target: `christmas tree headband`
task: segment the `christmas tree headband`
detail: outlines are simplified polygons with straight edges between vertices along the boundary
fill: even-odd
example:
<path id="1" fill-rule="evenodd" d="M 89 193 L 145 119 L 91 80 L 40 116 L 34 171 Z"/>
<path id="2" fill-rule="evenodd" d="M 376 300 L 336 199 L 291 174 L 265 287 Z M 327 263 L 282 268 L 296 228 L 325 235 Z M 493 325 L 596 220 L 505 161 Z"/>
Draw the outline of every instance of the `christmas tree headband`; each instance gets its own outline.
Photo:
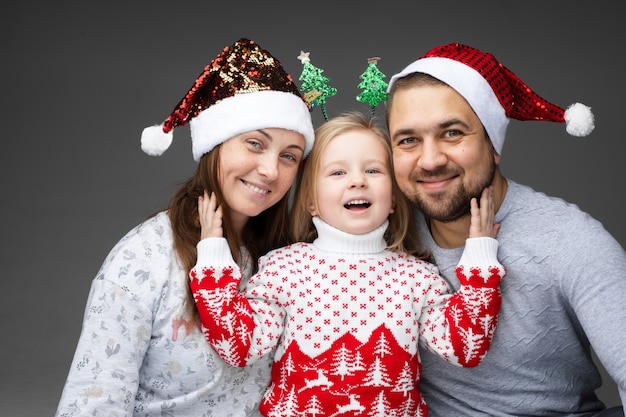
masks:
<path id="1" fill-rule="evenodd" d="M 367 68 L 359 77 L 362 81 L 356 86 L 362 90 L 360 94 L 356 97 L 357 101 L 364 103 L 369 104 L 371 117 L 373 117 L 375 113 L 375 109 L 379 104 L 387 99 L 388 95 L 387 91 L 388 85 L 383 79 L 387 76 L 379 70 L 377 66 L 378 61 L 382 58 L 379 57 L 372 57 L 367 60 L 368 64 Z"/>
<path id="2" fill-rule="evenodd" d="M 303 98 L 310 105 L 311 109 L 319 106 L 326 121 L 328 120 L 328 115 L 326 109 L 326 98 L 336 95 L 337 89 L 327 84 L 331 80 L 323 74 L 324 70 L 312 64 L 309 57 L 310 53 L 302 51 L 298 57 L 303 66 L 299 79 L 302 83 L 300 89 L 303 94 Z"/>
<path id="3" fill-rule="evenodd" d="M 319 106 L 326 121 L 329 119 L 326 107 L 326 99 L 337 94 L 337 89 L 327 83 L 331 80 L 323 74 L 324 70 L 312 64 L 310 58 L 310 52 L 301 51 L 298 59 L 303 63 L 303 68 L 299 79 L 302 83 L 300 89 L 303 94 L 303 98 L 310 105 L 311 110 Z M 357 101 L 368 104 L 370 108 L 370 116 L 374 117 L 375 109 L 380 103 L 385 101 L 388 95 L 387 91 L 388 85 L 384 80 L 386 76 L 376 66 L 381 57 L 372 57 L 367 60 L 368 65 L 366 69 L 359 77 L 362 81 L 356 86 L 362 90 L 356 97 Z"/>

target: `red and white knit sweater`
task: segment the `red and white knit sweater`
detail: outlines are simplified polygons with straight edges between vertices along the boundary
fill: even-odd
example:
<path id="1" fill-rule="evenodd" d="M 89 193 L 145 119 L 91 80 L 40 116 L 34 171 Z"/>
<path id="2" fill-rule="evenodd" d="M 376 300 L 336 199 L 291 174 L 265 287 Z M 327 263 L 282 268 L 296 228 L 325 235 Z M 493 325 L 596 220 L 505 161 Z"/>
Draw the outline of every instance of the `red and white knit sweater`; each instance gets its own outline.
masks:
<path id="1" fill-rule="evenodd" d="M 456 273 L 463 286 L 454 295 L 432 264 L 404 254 L 387 251 L 383 237 L 387 224 L 366 235 L 348 235 L 314 217 L 319 237 L 312 243 L 298 243 L 271 252 L 259 261 L 260 271 L 240 290 L 241 273 L 231 257 L 224 239 L 205 239 L 198 244 L 198 263 L 191 272 L 191 284 L 206 338 L 216 351 L 228 364 L 241 367 L 273 352 L 272 381 L 261 404 L 261 412 L 267 416 L 426 416 L 427 408 L 418 389 L 421 369 L 417 348 L 419 343 L 452 363 L 467 367 L 478 366 L 488 349 L 496 326 L 501 299 L 499 284 L 506 271 L 497 259 L 497 240 L 489 238 L 470 238 Z"/>

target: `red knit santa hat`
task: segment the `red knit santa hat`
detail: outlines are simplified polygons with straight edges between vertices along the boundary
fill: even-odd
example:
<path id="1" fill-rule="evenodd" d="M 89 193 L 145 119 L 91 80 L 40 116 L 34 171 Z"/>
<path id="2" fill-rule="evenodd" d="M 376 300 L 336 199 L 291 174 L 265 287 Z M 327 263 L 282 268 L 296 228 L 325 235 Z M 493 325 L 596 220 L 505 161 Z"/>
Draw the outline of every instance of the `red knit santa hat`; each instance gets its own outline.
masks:
<path id="1" fill-rule="evenodd" d="M 521 120 L 541 120 L 566 123 L 566 131 L 572 136 L 586 136 L 594 130 L 594 117 L 589 107 L 579 103 L 573 104 L 566 110 L 545 100 L 537 94 L 511 71 L 497 60 L 492 54 L 483 52 L 475 48 L 458 43 L 450 43 L 432 49 L 397 74 L 391 77 L 388 92 L 396 80 L 409 74 L 419 72 L 428 74 L 444 82 L 454 89 L 466 99 L 483 124 L 497 152 L 501 153 L 505 137 L 506 129 L 510 118 Z"/>
<path id="2" fill-rule="evenodd" d="M 299 91 L 289 74 L 285 72 L 280 62 L 267 51 L 260 48 L 254 41 L 242 38 L 231 46 L 224 49 L 204 70 L 170 115 L 162 124 L 148 127 L 143 130 L 141 138 L 141 146 L 143 151 L 150 155 L 157 156 L 162 154 L 172 143 L 172 130 L 189 122 L 192 142 L 192 151 L 194 160 L 198 161 L 202 156 L 224 141 L 239 134 L 254 130 L 268 128 L 284 128 L 301 133 L 305 139 L 305 157 L 311 149 L 314 139 L 314 129 L 312 124 L 309 105 L 303 100 Z"/>

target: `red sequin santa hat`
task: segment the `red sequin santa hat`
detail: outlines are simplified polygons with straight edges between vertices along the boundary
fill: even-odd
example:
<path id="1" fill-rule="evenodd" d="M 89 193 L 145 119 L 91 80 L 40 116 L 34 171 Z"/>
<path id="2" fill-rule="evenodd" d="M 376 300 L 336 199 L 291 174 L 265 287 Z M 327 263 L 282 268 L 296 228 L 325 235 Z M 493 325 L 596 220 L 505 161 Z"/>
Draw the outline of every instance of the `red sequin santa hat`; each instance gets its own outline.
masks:
<path id="1" fill-rule="evenodd" d="M 446 83 L 464 97 L 473 109 L 483 124 L 497 152 L 501 153 L 508 123 L 510 118 L 523 121 L 530 120 L 539 120 L 566 123 L 566 131 L 572 136 L 586 136 L 594 130 L 594 117 L 589 107 L 579 103 L 572 104 L 566 110 L 545 100 L 537 94 L 510 70 L 498 61 L 492 54 L 483 52 L 473 47 L 457 43 L 450 43 L 432 49 L 390 79 L 388 92 L 397 79 L 416 72 L 428 74 Z"/>
<path id="2" fill-rule="evenodd" d="M 172 143 L 172 130 L 189 122 L 192 142 L 192 151 L 194 160 L 199 161 L 201 156 L 229 138 L 253 130 L 268 128 L 284 128 L 301 133 L 305 139 L 305 157 L 311 149 L 314 139 L 314 133 L 309 106 L 303 99 L 291 76 L 284 70 L 280 62 L 267 51 L 262 49 L 252 40 L 242 38 L 231 46 L 225 48 L 211 63 L 206 66 L 193 85 L 169 116 L 162 124 L 148 127 L 143 130 L 141 138 L 141 147 L 145 153 L 155 156 L 161 155 Z"/>

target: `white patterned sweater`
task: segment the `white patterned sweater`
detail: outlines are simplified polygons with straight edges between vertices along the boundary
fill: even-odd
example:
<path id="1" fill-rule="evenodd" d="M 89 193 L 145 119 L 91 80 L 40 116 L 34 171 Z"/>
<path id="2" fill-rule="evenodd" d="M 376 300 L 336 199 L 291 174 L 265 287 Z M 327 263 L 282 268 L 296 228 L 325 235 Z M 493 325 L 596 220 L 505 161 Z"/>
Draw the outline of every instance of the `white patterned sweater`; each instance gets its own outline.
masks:
<path id="1" fill-rule="evenodd" d="M 188 275 L 180 266 L 173 250 L 171 224 L 166 213 L 162 212 L 133 229 L 117 243 L 108 256 L 93 281 L 86 306 L 82 330 L 56 414 L 57 417 L 83 416 L 139 416 L 230 417 L 257 416 L 262 393 L 269 382 L 271 357 L 244 368 L 235 368 L 223 362 L 208 344 L 196 320 L 192 323 L 184 312 L 183 301 L 187 298 Z"/>
<path id="2" fill-rule="evenodd" d="M 453 295 L 435 266 L 412 256 L 388 251 L 383 236 L 388 223 L 365 235 L 350 235 L 314 218 L 319 237 L 312 243 L 298 243 L 271 252 L 259 261 L 259 273 L 253 276 L 243 291 L 239 291 L 240 273 L 231 257 L 224 239 L 212 238 L 202 240 L 198 245 L 198 263 L 190 272 L 191 286 L 207 338 L 224 360 L 235 366 L 246 366 L 268 356 L 275 349 L 271 383 L 261 404 L 261 413 L 266 416 L 409 416 L 426 416 L 427 408 L 418 389 L 421 369 L 418 351 L 418 343 L 454 364 L 469 367 L 478 365 L 488 350 L 496 325 L 501 300 L 499 286 L 505 271 L 496 258 L 498 242 L 490 238 L 468 239 L 465 253 L 458 266 L 457 275 L 464 285 Z"/>

